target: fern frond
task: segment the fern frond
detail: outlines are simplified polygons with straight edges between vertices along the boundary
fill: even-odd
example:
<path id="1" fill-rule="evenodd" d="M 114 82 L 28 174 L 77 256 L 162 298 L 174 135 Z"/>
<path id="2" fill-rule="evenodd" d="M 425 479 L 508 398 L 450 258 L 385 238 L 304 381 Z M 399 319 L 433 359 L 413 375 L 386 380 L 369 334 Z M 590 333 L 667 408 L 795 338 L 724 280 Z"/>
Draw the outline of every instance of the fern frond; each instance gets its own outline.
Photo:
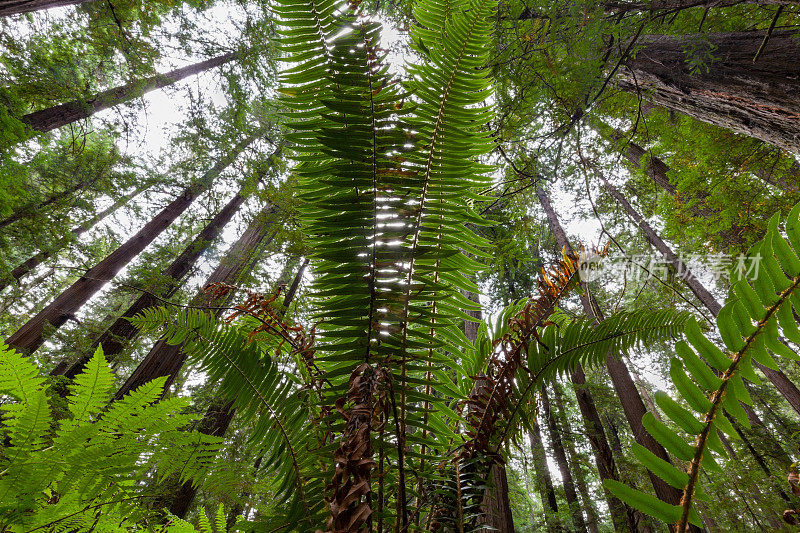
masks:
<path id="1" fill-rule="evenodd" d="M 666 395 L 659 395 L 658 403 L 665 413 L 686 436 L 681 436 L 651 416 L 643 418 L 643 425 L 670 453 L 689 462 L 688 472 L 682 472 L 672 465 L 646 454 L 636 454 L 642 464 L 668 482 L 683 489 L 680 505 L 676 506 L 653 502 L 651 497 L 619 484 L 607 483 L 609 490 L 631 505 L 666 522 L 674 522 L 679 533 L 686 532 L 689 523 L 700 524 L 700 520 L 693 508 L 693 501 L 699 494 L 699 475 L 702 468 L 721 470 L 710 450 L 724 456 L 725 452 L 717 434 L 718 429 L 736 439 L 736 433 L 728 420 L 720 414 L 723 409 L 746 428 L 750 425 L 740 401 L 750 405 L 752 401 L 741 378 L 758 381 L 752 365 L 753 360 L 771 368 L 777 368 L 770 351 L 795 360 L 799 357 L 781 341 L 781 334 L 796 343 L 800 338 L 793 313 L 800 311 L 800 203 L 790 212 L 785 225 L 788 243 L 779 230 L 779 220 L 777 215 L 770 220 L 768 233 L 749 253 L 751 260 L 758 262 L 758 270 L 751 281 L 734 272 L 732 290 L 717 318 L 717 326 L 725 346 L 724 351 L 704 336 L 696 322 L 690 321 L 685 328 L 686 341 L 676 344 L 677 357 L 672 359 L 670 375 L 677 390 L 692 410 L 687 409 Z"/>
<path id="2" fill-rule="evenodd" d="M 321 484 L 311 478 L 316 467 L 309 451 L 315 448 L 314 433 L 309 427 L 311 417 L 307 400 L 310 391 L 298 388 L 296 381 L 287 377 L 264 351 L 258 342 L 249 342 L 248 334 L 231 325 L 227 325 L 215 319 L 212 314 L 196 309 L 173 313 L 164 308 L 150 308 L 131 320 L 137 325 L 156 331 L 160 328 L 167 342 L 174 344 L 182 343 L 185 355 L 208 374 L 209 380 L 219 383 L 218 393 L 234 402 L 233 406 L 241 418 L 255 422 L 251 438 L 264 447 L 264 467 L 273 471 L 280 481 L 275 497 L 286 502 L 286 517 L 310 529 L 317 527 L 322 509 Z"/>
<path id="3" fill-rule="evenodd" d="M 98 346 L 94 355 L 87 364 L 84 370 L 75 377 L 71 393 L 68 398 L 69 408 L 75 422 L 90 420 L 106 407 L 110 398 L 112 389 L 114 385 L 114 377 L 109 367 L 102 350 L 102 346 Z"/>
<path id="4" fill-rule="evenodd" d="M 131 528 L 144 516 L 145 508 L 134 504 L 142 498 L 149 470 L 156 464 L 165 471 L 195 474 L 204 472 L 210 456 L 218 451 L 220 440 L 182 430 L 198 417 L 183 413 L 189 399 L 176 398 L 157 403 L 164 379 L 144 385 L 119 401 L 108 405 L 111 389 L 110 372 L 100 351 L 89 361 L 84 373 L 78 376 L 69 399 L 71 418 L 62 419 L 53 429 L 49 418 L 50 408 L 43 390 L 44 381 L 31 361 L 9 350 L 1 350 L 0 367 L 5 370 L 0 381 L 11 398 L 14 416 L 3 419 L 3 430 L 11 433 L 14 446 L 5 449 L 0 462 L 0 519 L 4 528 L 12 530 L 80 531 Z M 27 428 L 24 441 L 16 436 L 13 426 L 25 423 Z"/>

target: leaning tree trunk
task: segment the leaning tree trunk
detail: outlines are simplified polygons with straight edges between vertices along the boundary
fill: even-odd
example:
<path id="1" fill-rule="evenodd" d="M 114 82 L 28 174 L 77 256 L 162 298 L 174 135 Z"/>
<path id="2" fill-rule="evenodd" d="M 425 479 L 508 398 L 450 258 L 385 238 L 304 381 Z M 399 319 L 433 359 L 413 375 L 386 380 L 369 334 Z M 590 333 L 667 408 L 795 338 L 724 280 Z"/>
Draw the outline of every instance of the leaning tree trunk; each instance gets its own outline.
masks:
<path id="1" fill-rule="evenodd" d="M 234 402 L 223 398 L 216 398 L 212 402 L 200 423 L 198 430 L 202 433 L 213 436 L 224 437 L 235 413 Z M 168 508 L 171 513 L 184 519 L 197 492 L 197 485 L 192 480 L 188 480 L 180 486 L 172 497 Z M 282 307 L 277 310 L 278 317 L 283 317 L 291 304 L 296 294 L 308 263 L 308 259 L 305 259 L 294 278 L 293 282 L 284 298 Z M 263 457 L 262 453 L 255 462 L 255 470 L 259 468 Z"/>
<path id="2" fill-rule="evenodd" d="M 562 429 L 559 427 L 552 411 L 546 386 L 542 388 L 541 396 L 543 415 L 547 423 L 549 433 L 554 456 L 560 472 L 568 506 L 573 524 L 573 530 L 579 533 L 587 531 L 580 503 L 567 459 L 561 436 Z"/>
<path id="3" fill-rule="evenodd" d="M 23 116 L 21 120 L 35 131 L 46 132 L 89 117 L 98 112 L 132 100 L 146 93 L 175 83 L 183 79 L 229 62 L 238 56 L 234 53 L 228 53 L 162 74 L 157 75 L 123 85 L 101 92 L 89 99 L 76 100 L 37 111 Z"/>
<path id="4" fill-rule="evenodd" d="M 601 480 L 609 479 L 619 481 L 620 477 L 616 465 L 613 452 L 605 433 L 594 399 L 588 388 L 584 371 L 580 364 L 576 364 L 570 373 L 570 377 L 584 424 L 586 435 L 590 443 L 597 468 Z M 604 493 L 609 509 L 615 530 L 635 532 L 638 530 L 636 517 L 632 509 L 604 488 Z M 548 198 L 541 189 L 537 187 L 537 193 L 545 209 L 548 213 L 548 220 L 557 220 Z"/>
<path id="5" fill-rule="evenodd" d="M 555 491 L 546 456 L 545 450 L 543 444 L 540 427 L 535 416 L 531 416 L 531 422 L 532 430 L 529 434 L 529 439 L 534 467 L 536 488 L 541 500 L 547 531 L 551 533 L 558 533 L 561 529 L 558 511 L 558 506 Z"/>
<path id="6" fill-rule="evenodd" d="M 63 190 L 53 194 L 41 202 L 20 207 L 4 218 L 0 220 L 0 228 L 3 228 L 17 221 L 30 216 L 43 210 L 58 201 L 70 198 L 77 192 L 87 189 L 93 185 L 102 178 L 105 177 L 105 173 L 101 173 L 90 179 L 83 179 Z"/>
<path id="7" fill-rule="evenodd" d="M 0 16 L 6 16 L 37 11 L 57 7 L 81 4 L 92 0 L 0 0 Z"/>
<path id="8" fill-rule="evenodd" d="M 722 306 L 692 273 L 655 231 L 633 207 L 615 186 L 611 184 L 601 175 L 604 187 L 615 199 L 628 215 L 641 229 L 649 243 L 661 253 L 666 261 L 679 274 L 686 285 L 715 318 L 718 314 Z M 800 415 L 800 391 L 794 383 L 781 371 L 766 367 L 754 360 L 753 364 L 762 371 L 796 412 Z"/>
<path id="9" fill-rule="evenodd" d="M 222 158 L 198 180 L 184 190 L 182 194 L 174 200 L 132 237 L 99 263 L 90 269 L 52 302 L 7 339 L 6 344 L 28 354 L 34 352 L 44 341 L 43 333 L 46 327 L 58 329 L 126 265 L 142 251 L 194 202 L 197 196 L 209 189 L 216 177 L 251 143 L 255 140 L 256 135 L 252 135 L 238 143 L 234 149 Z"/>
<path id="10" fill-rule="evenodd" d="M 25 261 L 16 266 L 9 274 L 5 280 L 0 280 L 0 292 L 13 281 L 18 283 L 25 276 L 63 247 L 65 243 L 70 241 L 68 239 L 64 239 L 54 246 L 40 251 Z M 150 183 L 137 188 L 132 192 L 121 197 L 106 209 L 96 214 L 91 218 L 77 226 L 71 230 L 72 237 L 77 237 L 88 231 L 97 224 L 121 207 L 126 204 L 133 198 L 150 186 Z"/>
<path id="11" fill-rule="evenodd" d="M 623 90 L 642 96 L 654 103 L 686 114 L 702 121 L 762 140 L 796 154 L 800 152 L 800 78 L 800 45 L 793 30 L 778 30 L 769 35 L 763 31 L 720 33 L 675 36 L 667 35 L 653 35 L 642 37 L 639 41 L 643 46 L 634 56 L 625 59 L 615 78 L 617 86 Z M 687 54 L 687 43 L 697 43 L 694 54 Z"/>
<path id="12" fill-rule="evenodd" d="M 157 305 L 161 300 L 170 298 L 178 289 L 182 280 L 190 271 L 198 260 L 233 217 L 244 201 L 243 190 L 240 190 L 211 220 L 172 263 L 162 272 L 161 279 L 165 280 L 166 285 L 156 292 L 145 290 L 129 307 L 99 338 L 93 345 L 92 354 L 97 346 L 102 346 L 103 353 L 111 363 L 130 341 L 136 337 L 138 330 L 129 320 L 147 308 Z M 81 371 L 92 357 L 87 353 L 71 364 L 64 360 L 51 371 L 50 375 L 63 375 L 71 379 Z"/>
<path id="13" fill-rule="evenodd" d="M 274 236 L 272 215 L 267 216 L 257 216 L 237 241 L 233 244 L 220 263 L 205 282 L 202 289 L 193 297 L 189 304 L 190 308 L 210 308 L 213 303 L 212 313 L 217 316 L 225 306 L 230 293 L 220 299 L 216 299 L 204 289 L 216 283 L 233 284 L 247 271 L 252 268 L 255 253 L 263 241 L 270 242 Z M 153 347 L 118 391 L 115 398 L 119 399 L 140 386 L 159 377 L 167 376 L 163 392 L 166 392 L 175 380 L 185 361 L 185 355 L 182 350 L 182 344 L 172 345 L 161 339 Z"/>
<path id="14" fill-rule="evenodd" d="M 568 460 L 572 467 L 573 476 L 576 487 L 583 503 L 583 507 L 587 516 L 586 527 L 590 533 L 598 533 L 599 529 L 599 518 L 594 499 L 590 494 L 584 470 L 581 466 L 579 456 L 576 450 L 574 440 L 569 430 L 570 426 L 562 389 L 559 383 L 554 383 L 553 388 L 556 411 L 556 416 L 558 424 L 565 429 L 565 433 L 563 441 Z"/>
<path id="15" fill-rule="evenodd" d="M 609 353 L 606 358 L 606 367 L 636 442 L 648 449 L 652 453 L 661 459 L 670 462 L 669 456 L 661 444 L 657 442 L 643 426 L 642 419 L 647 411 L 634 382 L 625 364 L 613 354 Z M 554 234 L 559 245 L 568 251 L 574 253 L 570 244 L 545 191 L 537 185 L 536 192 L 547 215 L 550 228 Z M 649 476 L 657 497 L 661 500 L 672 505 L 679 505 L 681 500 L 681 491 L 673 487 L 657 476 L 649 472 Z M 602 311 L 586 286 L 581 299 L 587 317 L 596 322 L 600 322 L 604 319 Z"/>

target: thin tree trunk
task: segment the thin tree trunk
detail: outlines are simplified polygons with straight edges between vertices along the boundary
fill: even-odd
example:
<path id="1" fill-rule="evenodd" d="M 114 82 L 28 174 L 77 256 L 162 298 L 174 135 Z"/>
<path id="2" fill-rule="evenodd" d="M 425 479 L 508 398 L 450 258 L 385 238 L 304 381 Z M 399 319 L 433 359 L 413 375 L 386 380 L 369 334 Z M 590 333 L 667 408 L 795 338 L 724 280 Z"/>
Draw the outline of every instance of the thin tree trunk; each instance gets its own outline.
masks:
<path id="1" fill-rule="evenodd" d="M 532 430 L 529 434 L 529 439 L 535 475 L 535 479 L 536 489 L 540 497 L 544 513 L 545 522 L 548 532 L 555 533 L 561 531 L 561 526 L 558 511 L 558 505 L 552 479 L 547 462 L 546 455 L 542 440 L 540 427 L 535 417 L 531 417 Z"/>
<path id="2" fill-rule="evenodd" d="M 18 282 L 26 275 L 52 256 L 52 254 L 61 249 L 68 240 L 64 239 L 55 246 L 45 250 L 42 250 L 14 268 L 5 280 L 0 281 L 0 292 L 13 281 Z M 135 190 L 121 197 L 109 207 L 71 230 L 74 237 L 78 237 L 89 230 L 108 216 L 127 203 L 150 186 L 150 183 L 139 187 Z"/>
<path id="3" fill-rule="evenodd" d="M 669 462 L 669 457 L 666 451 L 647 431 L 642 424 L 642 419 L 647 411 L 625 364 L 610 352 L 606 359 L 606 366 L 613 385 L 624 411 L 627 420 L 636 441 L 658 457 Z M 537 185 L 536 192 L 547 215 L 550 228 L 560 246 L 572 253 L 572 248 L 570 244 L 545 191 Z M 672 505 L 679 505 L 681 497 L 681 491 L 671 486 L 654 474 L 648 472 L 657 497 L 663 501 Z M 586 286 L 581 299 L 584 309 L 588 317 L 595 322 L 603 321 L 603 313 Z"/>
<path id="4" fill-rule="evenodd" d="M 132 237 L 86 273 L 45 308 L 7 339 L 6 344 L 28 354 L 33 352 L 44 342 L 44 328 L 59 328 L 70 318 L 98 291 L 143 250 L 180 215 L 188 208 L 199 195 L 209 189 L 216 177 L 251 143 L 255 140 L 256 135 L 252 135 L 238 143 L 233 150 L 222 158 L 198 180 L 184 190 L 182 194 L 174 200 Z"/>
<path id="5" fill-rule="evenodd" d="M 594 400 L 588 388 L 584 371 L 580 364 L 576 364 L 575 368 L 570 373 L 570 377 L 582 417 L 587 437 L 590 441 L 598 472 L 601 479 L 620 480 L 611 446 L 607 438 Z M 604 494 L 608 504 L 615 530 L 637 532 L 637 522 L 633 510 L 604 488 Z M 548 214 L 548 220 L 557 220 L 548 198 L 541 189 L 537 187 L 537 195 L 542 203 L 543 207 Z M 562 230 L 562 234 L 555 232 L 559 246 L 564 247 L 564 243 L 568 244 Z"/>
<path id="6" fill-rule="evenodd" d="M 672 266 L 692 292 L 715 318 L 718 315 L 721 305 L 692 273 L 655 231 L 632 206 L 617 188 L 610 184 L 601 173 L 599 176 L 603 183 L 604 188 L 611 194 L 628 215 L 641 229 L 649 243 L 661 253 L 668 264 Z M 774 385 L 795 411 L 800 415 L 800 391 L 790 379 L 781 371 L 768 368 L 753 360 L 754 365 L 761 370 Z"/>
<path id="7" fill-rule="evenodd" d="M 92 0 L 0 0 L 0 16 L 6 16 L 37 11 L 57 7 L 81 4 Z"/>
<path id="8" fill-rule="evenodd" d="M 244 187 L 223 207 L 169 266 L 161 274 L 167 285 L 156 292 L 144 291 L 129 307 L 99 338 L 92 346 L 91 354 L 98 345 L 102 346 L 104 354 L 109 361 L 113 361 L 129 342 L 138 335 L 138 329 L 128 320 L 147 308 L 158 305 L 161 299 L 167 299 L 174 295 L 183 279 L 191 270 L 197 261 L 235 215 L 244 201 Z M 50 375 L 64 375 L 71 379 L 81 372 L 92 356 L 87 353 L 72 364 L 59 364 Z"/>
<path id="9" fill-rule="evenodd" d="M 252 267 L 255 253 L 263 241 L 270 242 L 274 236 L 272 217 L 257 216 L 237 241 L 233 244 L 220 263 L 205 282 L 202 289 L 191 299 L 189 306 L 193 308 L 210 308 L 213 303 L 214 308 L 210 310 L 215 316 L 219 314 L 231 295 L 217 299 L 203 289 L 217 283 L 234 284 L 247 271 Z M 182 345 L 170 345 L 162 338 L 153 347 L 117 392 L 116 399 L 120 398 L 142 385 L 158 377 L 167 376 L 167 380 L 164 386 L 164 393 L 172 385 L 185 361 L 185 354 L 181 351 Z"/>
<path id="10" fill-rule="evenodd" d="M 594 500 L 589 490 L 585 474 L 581 466 L 579 456 L 576 450 L 574 440 L 571 434 L 568 414 L 564 400 L 560 384 L 556 382 L 553 385 L 554 396 L 556 408 L 556 417 L 559 424 L 565 431 L 563 441 L 568 460 L 572 467 L 573 476 L 577 490 L 580 495 L 587 518 L 586 526 L 590 533 L 598 533 L 599 520 L 598 513 Z"/>
<path id="11" fill-rule="evenodd" d="M 587 531 L 581 507 L 567 459 L 563 444 L 561 437 L 561 432 L 551 408 L 546 386 L 541 390 L 541 398 L 543 414 L 547 423 L 554 456 L 560 472 L 567 502 L 575 531 L 580 532 L 585 532 Z"/>
<path id="12" fill-rule="evenodd" d="M 89 99 L 76 100 L 37 111 L 23 116 L 21 120 L 35 131 L 46 132 L 89 117 L 98 112 L 132 100 L 146 93 L 175 83 L 183 79 L 230 62 L 238 56 L 234 53 L 227 53 L 194 64 L 106 90 L 101 92 Z"/>
<path id="13" fill-rule="evenodd" d="M 199 425 L 199 432 L 206 434 L 221 437 L 225 435 L 235 413 L 234 402 L 221 398 L 217 398 L 212 403 L 205 414 Z M 178 488 L 169 506 L 169 511 L 179 517 L 184 518 L 188 512 L 190 506 L 196 495 L 197 487 L 192 480 L 188 480 Z M 283 300 L 283 307 L 277 310 L 279 318 L 284 316 L 294 298 L 309 260 L 305 259 L 294 278 L 293 282 Z M 263 454 L 256 459 L 255 470 L 259 469 Z M 231 523 L 231 517 L 228 517 L 228 522 Z M 232 522 L 235 523 L 235 514 Z"/>
<path id="14" fill-rule="evenodd" d="M 52 195 L 46 199 L 36 204 L 31 204 L 18 208 L 8 216 L 0 220 L 0 229 L 5 227 L 32 214 L 43 210 L 59 200 L 72 197 L 76 193 L 90 187 L 106 175 L 102 172 L 90 179 L 81 180 L 69 187 Z"/>
<path id="15" fill-rule="evenodd" d="M 681 112 L 702 121 L 759 139 L 793 153 L 800 153 L 800 102 L 797 97 L 800 92 L 800 45 L 793 30 L 776 30 L 765 41 L 766 31 L 756 31 L 674 36 L 668 35 L 649 35 L 638 40 L 644 46 L 633 56 L 626 59 L 616 75 L 616 83 L 622 90 L 642 96 L 656 104 Z M 687 52 L 687 43 L 696 42 L 700 46 L 690 56 Z M 704 62 L 698 68 L 697 60 Z"/>

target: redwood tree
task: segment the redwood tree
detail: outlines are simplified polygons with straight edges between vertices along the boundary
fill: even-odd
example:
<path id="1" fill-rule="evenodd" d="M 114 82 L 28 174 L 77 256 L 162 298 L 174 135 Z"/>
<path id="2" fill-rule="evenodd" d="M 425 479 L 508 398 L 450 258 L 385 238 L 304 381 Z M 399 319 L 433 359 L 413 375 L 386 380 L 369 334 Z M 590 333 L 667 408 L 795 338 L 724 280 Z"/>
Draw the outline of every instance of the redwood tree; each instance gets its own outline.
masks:
<path id="1" fill-rule="evenodd" d="M 28 354 L 36 350 L 44 341 L 44 334 L 47 327 L 58 329 L 71 317 L 98 291 L 143 250 L 192 204 L 199 195 L 209 189 L 215 180 L 258 135 L 253 134 L 242 140 L 228 153 L 219 159 L 216 164 L 201 177 L 189 186 L 140 230 L 99 263 L 85 272 L 82 276 L 41 311 L 27 322 L 6 340 L 6 344 Z"/>
<path id="2" fill-rule="evenodd" d="M 718 126 L 762 140 L 793 153 L 800 153 L 800 102 L 797 97 L 800 92 L 800 43 L 794 30 L 776 30 L 769 35 L 764 31 L 756 31 L 683 35 L 651 35 L 640 38 L 641 48 L 631 57 L 625 59 L 616 76 L 616 83 L 619 88 L 642 97 L 654 103 Z M 687 53 L 688 43 L 698 43 L 693 54 Z"/>
<path id="3" fill-rule="evenodd" d="M 89 117 L 98 112 L 132 100 L 148 92 L 171 85 L 181 80 L 227 63 L 237 58 L 237 53 L 226 53 L 194 64 L 106 90 L 86 99 L 80 99 L 47 108 L 24 115 L 21 120 L 32 129 L 39 132 L 46 132 Z"/>
<path id="4" fill-rule="evenodd" d="M 93 346 L 102 346 L 104 355 L 110 362 L 123 350 L 126 344 L 138 334 L 138 330 L 128 319 L 135 316 L 145 309 L 159 304 L 161 300 L 169 298 L 178 290 L 181 282 L 240 208 L 245 198 L 241 189 L 210 221 L 162 273 L 166 285 L 156 292 L 144 289 L 141 294 L 128 308 L 99 338 Z M 64 375 L 71 379 L 83 370 L 86 363 L 92 358 L 88 352 L 71 364 L 63 361 L 52 370 L 51 375 Z"/>

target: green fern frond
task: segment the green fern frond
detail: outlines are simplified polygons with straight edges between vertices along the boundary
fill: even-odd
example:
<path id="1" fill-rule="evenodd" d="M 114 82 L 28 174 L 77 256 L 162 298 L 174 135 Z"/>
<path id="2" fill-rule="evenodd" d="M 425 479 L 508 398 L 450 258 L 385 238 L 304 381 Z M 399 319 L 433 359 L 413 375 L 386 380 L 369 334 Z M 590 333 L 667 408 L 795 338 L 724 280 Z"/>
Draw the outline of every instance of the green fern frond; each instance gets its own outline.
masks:
<path id="1" fill-rule="evenodd" d="M 224 324 L 202 310 L 190 309 L 176 313 L 163 308 L 150 308 L 132 319 L 133 323 L 150 331 L 161 331 L 168 343 L 182 345 L 187 358 L 208 374 L 209 380 L 219 383 L 218 394 L 234 401 L 233 405 L 239 417 L 254 422 L 251 438 L 264 448 L 263 467 L 272 471 L 281 482 L 277 488 L 275 497 L 287 504 L 282 510 L 286 512 L 285 518 L 310 529 L 316 528 L 320 520 L 324 500 L 321 493 L 323 486 L 312 478 L 316 465 L 310 452 L 317 446 L 313 439 L 315 434 L 309 427 L 311 417 L 307 400 L 309 391 L 302 389 L 277 366 L 258 342 L 249 342 L 248 335 L 234 326 Z M 190 446 L 188 439 L 183 446 Z"/>
<path id="2" fill-rule="evenodd" d="M 749 253 L 750 259 L 758 264 L 758 271 L 751 280 L 745 279 L 741 272 L 734 272 L 734 282 L 728 299 L 717 317 L 717 326 L 725 347 L 721 349 L 703 335 L 697 323 L 690 320 L 685 329 L 686 340 L 676 344 L 677 357 L 672 359 L 670 374 L 677 390 L 690 409 L 684 407 L 666 395 L 659 395 L 657 401 L 664 412 L 682 432 L 684 437 L 651 416 L 643 420 L 644 427 L 673 455 L 690 463 L 687 472 L 650 455 L 640 453 L 636 455 L 646 467 L 672 485 L 683 489 L 681 505 L 675 506 L 653 501 L 652 497 L 614 483 L 606 483 L 609 490 L 631 505 L 666 522 L 676 523 L 676 531 L 683 533 L 691 523 L 700 525 L 700 520 L 692 505 L 695 497 L 703 497 L 699 487 L 699 475 L 702 468 L 721 470 L 711 451 L 722 456 L 726 453 L 716 432 L 721 431 L 737 439 L 737 434 L 729 421 L 720 413 L 724 410 L 746 428 L 750 425 L 741 403 L 753 405 L 742 378 L 759 382 L 752 365 L 753 360 L 773 369 L 777 366 L 770 352 L 795 360 L 799 357 L 781 340 L 781 335 L 796 343 L 800 337 L 793 313 L 800 311 L 800 204 L 790 212 L 785 225 L 788 240 L 780 233 L 778 215 L 770 220 L 768 233 Z"/>
<path id="3" fill-rule="evenodd" d="M 114 376 L 109 367 L 102 350 L 102 346 L 98 346 L 94 355 L 87 364 L 86 369 L 75 377 L 72 392 L 68 399 L 70 411 L 75 422 L 86 421 L 100 413 L 108 404 L 114 385 Z"/>
<path id="4" fill-rule="evenodd" d="M 504 436 L 513 428 L 515 419 L 533 391 L 571 371 L 579 364 L 587 368 L 600 366 L 608 356 L 622 357 L 635 349 L 674 339 L 680 336 L 686 325 L 692 318 L 688 312 L 669 310 L 654 311 L 643 309 L 637 311 L 617 313 L 598 323 L 584 319 L 548 325 L 540 330 L 538 339 L 532 339 L 527 346 L 527 373 L 518 373 L 517 388 L 518 392 L 513 409 L 507 418 Z"/>
<path id="5" fill-rule="evenodd" d="M 182 413 L 188 400 L 177 398 L 157 403 L 164 379 L 144 385 L 119 401 L 108 405 L 111 389 L 111 373 L 100 350 L 89 362 L 83 373 L 77 376 L 69 398 L 70 418 L 63 419 L 53 426 L 42 378 L 33 362 L 10 350 L 1 350 L 0 355 L 1 383 L 10 399 L 6 411 L 12 414 L 3 420 L 3 432 L 11 436 L 12 446 L 4 448 L 0 460 L 0 525 L 9 530 L 87 531 L 131 527 L 146 514 L 146 508 L 137 506 L 136 502 L 142 499 L 148 472 L 156 465 L 166 471 L 192 475 L 204 472 L 220 444 L 220 440 L 182 430 L 198 417 Z M 23 423 L 26 432 L 19 433 Z"/>

